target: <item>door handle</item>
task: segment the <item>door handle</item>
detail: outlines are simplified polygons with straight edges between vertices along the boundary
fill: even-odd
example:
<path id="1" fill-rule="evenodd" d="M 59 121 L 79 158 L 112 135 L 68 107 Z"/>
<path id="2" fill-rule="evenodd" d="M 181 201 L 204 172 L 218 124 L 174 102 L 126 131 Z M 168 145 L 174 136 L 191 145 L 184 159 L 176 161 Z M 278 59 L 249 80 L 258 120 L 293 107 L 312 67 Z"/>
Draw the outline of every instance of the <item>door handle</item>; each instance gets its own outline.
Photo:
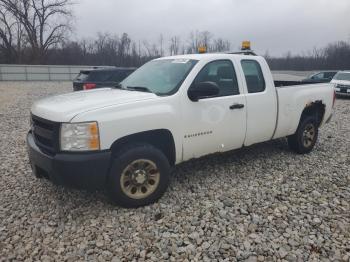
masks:
<path id="1" fill-rule="evenodd" d="M 236 103 L 234 104 L 229 107 L 232 111 L 234 109 L 239 109 L 244 108 L 244 104 L 240 104 Z"/>

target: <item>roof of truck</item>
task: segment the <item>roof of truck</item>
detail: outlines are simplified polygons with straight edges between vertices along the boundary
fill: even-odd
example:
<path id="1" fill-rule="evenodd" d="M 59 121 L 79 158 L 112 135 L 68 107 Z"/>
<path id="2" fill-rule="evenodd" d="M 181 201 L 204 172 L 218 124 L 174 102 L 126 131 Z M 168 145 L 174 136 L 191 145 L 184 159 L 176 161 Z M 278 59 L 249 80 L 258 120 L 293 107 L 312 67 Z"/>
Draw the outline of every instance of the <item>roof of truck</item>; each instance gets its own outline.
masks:
<path id="1" fill-rule="evenodd" d="M 204 54 L 190 54 L 182 55 L 170 56 L 158 58 L 159 60 L 164 59 L 189 59 L 200 60 L 204 59 L 221 58 L 226 58 L 231 56 L 240 57 L 238 58 L 256 57 L 260 57 L 258 56 L 254 56 L 242 54 L 226 53 L 206 53 Z"/>

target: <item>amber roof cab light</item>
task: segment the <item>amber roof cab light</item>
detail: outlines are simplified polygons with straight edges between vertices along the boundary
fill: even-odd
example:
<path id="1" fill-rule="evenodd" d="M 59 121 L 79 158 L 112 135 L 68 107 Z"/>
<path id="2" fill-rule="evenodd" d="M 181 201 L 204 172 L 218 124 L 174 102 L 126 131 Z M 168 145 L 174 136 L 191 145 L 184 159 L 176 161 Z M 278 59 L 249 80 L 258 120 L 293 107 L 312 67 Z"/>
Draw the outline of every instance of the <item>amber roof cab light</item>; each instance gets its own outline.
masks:
<path id="1" fill-rule="evenodd" d="M 250 41 L 243 41 L 242 44 L 241 50 L 251 50 L 251 45 Z"/>
<path id="2" fill-rule="evenodd" d="M 207 51 L 207 50 L 206 46 L 199 46 L 198 49 L 198 53 L 203 54 L 201 53 L 206 53 Z"/>

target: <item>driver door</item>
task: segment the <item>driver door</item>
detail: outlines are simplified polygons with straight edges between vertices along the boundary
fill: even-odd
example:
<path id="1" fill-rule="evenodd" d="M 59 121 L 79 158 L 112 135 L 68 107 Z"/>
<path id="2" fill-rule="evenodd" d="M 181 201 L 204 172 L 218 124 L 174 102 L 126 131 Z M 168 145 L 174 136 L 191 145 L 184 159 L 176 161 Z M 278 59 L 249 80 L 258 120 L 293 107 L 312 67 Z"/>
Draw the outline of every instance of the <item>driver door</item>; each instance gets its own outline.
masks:
<path id="1" fill-rule="evenodd" d="M 216 83 L 219 88 L 219 92 L 217 96 L 202 98 L 195 102 L 185 98 L 182 107 L 182 115 L 185 124 L 183 128 L 183 160 L 186 160 L 217 152 L 226 151 L 242 147 L 245 138 L 246 130 L 246 101 L 245 96 L 239 87 L 234 66 L 231 60 L 216 60 L 205 65 L 197 75 L 190 88 L 196 88 L 196 84 L 209 81 Z"/>

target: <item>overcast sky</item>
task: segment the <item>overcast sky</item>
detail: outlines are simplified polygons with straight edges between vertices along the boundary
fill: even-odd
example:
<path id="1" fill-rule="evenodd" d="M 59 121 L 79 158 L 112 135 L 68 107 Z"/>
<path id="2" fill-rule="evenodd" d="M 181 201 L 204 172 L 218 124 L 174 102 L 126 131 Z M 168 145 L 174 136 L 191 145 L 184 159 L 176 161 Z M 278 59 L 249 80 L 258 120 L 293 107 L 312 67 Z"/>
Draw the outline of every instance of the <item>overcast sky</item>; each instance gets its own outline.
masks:
<path id="1" fill-rule="evenodd" d="M 311 50 L 315 47 L 323 47 L 331 42 L 342 40 L 350 41 L 350 0 L 75 0 L 74 12 L 76 17 L 75 33 L 77 37 L 87 38 L 93 36 L 98 32 L 106 32 L 119 35 L 126 31 L 133 40 L 146 40 L 150 42 L 156 42 L 161 32 L 167 39 L 175 35 L 180 36 L 182 41 L 186 41 L 191 31 L 200 30 L 198 31 L 208 30 L 216 37 L 221 37 L 227 39 L 232 43 L 231 48 L 236 51 L 242 40 L 251 40 L 253 49 L 263 55 L 267 49 L 271 55 L 282 55 L 289 51 L 296 53 Z"/>

